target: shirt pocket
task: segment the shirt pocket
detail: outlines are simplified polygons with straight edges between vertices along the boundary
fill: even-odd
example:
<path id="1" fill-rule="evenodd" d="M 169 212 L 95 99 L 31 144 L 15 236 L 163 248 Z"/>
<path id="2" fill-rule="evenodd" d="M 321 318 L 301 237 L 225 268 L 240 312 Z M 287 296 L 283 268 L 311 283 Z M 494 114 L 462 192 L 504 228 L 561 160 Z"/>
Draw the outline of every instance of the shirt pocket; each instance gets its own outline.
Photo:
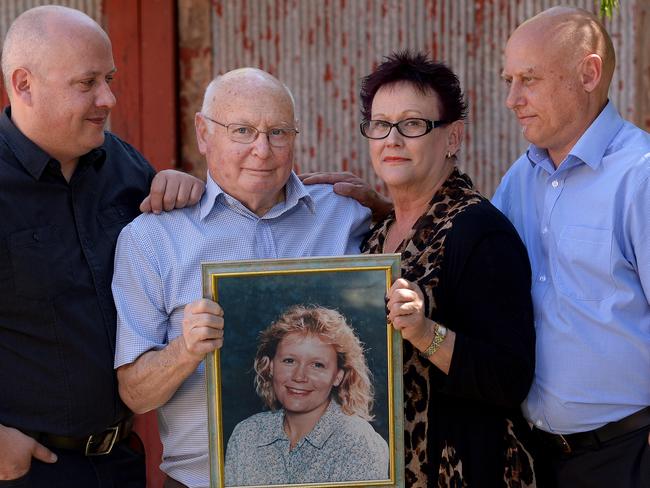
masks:
<path id="1" fill-rule="evenodd" d="M 553 268 L 554 278 L 561 293 L 569 297 L 580 300 L 602 300 L 612 295 L 616 289 L 611 270 L 612 250 L 612 242 L 613 236 L 611 230 L 586 227 L 582 226 L 565 226 L 560 235 L 557 248 L 557 266 Z"/>
<path id="2" fill-rule="evenodd" d="M 60 235 L 62 231 L 53 225 L 48 225 L 15 232 L 7 237 L 8 251 L 12 265 L 14 282 L 16 295 L 32 299 L 51 299 L 66 291 L 72 286 L 74 279 L 68 255 L 73 250 L 66 250 Z"/>
<path id="3" fill-rule="evenodd" d="M 114 246 L 122 229 L 136 217 L 139 215 L 139 210 L 132 205 L 120 204 L 116 204 L 105 208 L 100 211 L 97 217 L 100 224 L 103 230 L 108 237 L 110 242 Z"/>

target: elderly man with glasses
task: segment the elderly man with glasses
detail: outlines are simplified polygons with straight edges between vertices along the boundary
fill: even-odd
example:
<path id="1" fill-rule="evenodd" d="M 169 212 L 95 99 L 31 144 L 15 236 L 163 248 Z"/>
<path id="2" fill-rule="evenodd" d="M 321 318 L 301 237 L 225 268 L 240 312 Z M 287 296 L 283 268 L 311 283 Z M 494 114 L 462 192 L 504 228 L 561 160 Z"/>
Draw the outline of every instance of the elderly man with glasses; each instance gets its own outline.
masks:
<path id="1" fill-rule="evenodd" d="M 159 215 L 144 215 L 127 226 L 120 235 L 116 254 L 113 290 L 118 312 L 118 333 L 115 363 L 122 400 L 134 411 L 140 413 L 158 408 L 164 453 L 161 467 L 168 475 L 165 487 L 207 487 L 209 483 L 207 413 L 203 357 L 223 344 L 223 313 L 218 304 L 201 298 L 201 261 L 215 261 L 333 255 L 358 253 L 361 240 L 369 228 L 370 211 L 355 201 L 335 194 L 330 185 L 303 186 L 292 170 L 295 137 L 298 133 L 292 95 L 284 85 L 266 72 L 249 67 L 227 73 L 211 82 L 206 91 L 202 111 L 194 118 L 199 149 L 206 158 L 208 167 L 206 192 L 197 206 Z"/>

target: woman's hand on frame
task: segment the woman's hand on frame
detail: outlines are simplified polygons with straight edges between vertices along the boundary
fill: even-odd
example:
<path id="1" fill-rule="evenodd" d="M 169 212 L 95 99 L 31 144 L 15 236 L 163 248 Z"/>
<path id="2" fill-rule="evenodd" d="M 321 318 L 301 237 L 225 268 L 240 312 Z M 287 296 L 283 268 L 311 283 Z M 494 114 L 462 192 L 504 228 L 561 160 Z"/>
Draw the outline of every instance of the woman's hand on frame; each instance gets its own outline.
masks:
<path id="1" fill-rule="evenodd" d="M 426 349 L 432 341 L 435 330 L 434 323 L 425 316 L 424 305 L 424 296 L 418 285 L 403 278 L 399 278 L 394 283 L 388 293 L 388 317 L 394 328 L 402 334 L 403 339 L 407 340 L 415 347 L 420 350 Z"/>

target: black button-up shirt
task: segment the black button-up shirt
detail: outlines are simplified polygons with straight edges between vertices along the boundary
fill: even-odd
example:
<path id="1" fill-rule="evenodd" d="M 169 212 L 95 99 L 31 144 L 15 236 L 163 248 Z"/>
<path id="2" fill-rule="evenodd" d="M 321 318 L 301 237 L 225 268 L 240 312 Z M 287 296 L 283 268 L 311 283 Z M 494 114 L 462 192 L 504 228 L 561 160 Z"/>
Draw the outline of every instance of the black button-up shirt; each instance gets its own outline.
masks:
<path id="1" fill-rule="evenodd" d="M 10 108 L 0 116 L 0 424 L 59 435 L 82 436 L 101 431 L 124 417 L 128 411 L 119 398 L 113 365 L 115 342 L 116 316 L 111 291 L 114 251 L 117 238 L 122 228 L 138 214 L 139 203 L 148 193 L 154 170 L 136 150 L 108 132 L 102 146 L 83 156 L 69 182 L 62 175 L 59 164 L 20 132 L 10 119 Z"/>

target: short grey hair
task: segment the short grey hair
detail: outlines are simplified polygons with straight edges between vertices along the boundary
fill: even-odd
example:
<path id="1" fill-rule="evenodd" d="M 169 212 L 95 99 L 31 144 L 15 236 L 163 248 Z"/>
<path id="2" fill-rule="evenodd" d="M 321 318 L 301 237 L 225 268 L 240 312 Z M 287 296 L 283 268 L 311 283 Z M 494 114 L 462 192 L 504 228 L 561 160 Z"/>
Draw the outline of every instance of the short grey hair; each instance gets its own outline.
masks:
<path id="1" fill-rule="evenodd" d="M 233 70 L 214 78 L 207 86 L 204 95 L 201 110 L 205 114 L 209 113 L 217 96 L 218 90 L 222 88 L 225 84 L 229 83 L 233 80 L 249 77 L 255 77 L 259 79 L 264 79 L 280 87 L 285 91 L 291 102 L 294 118 L 296 118 L 296 108 L 295 99 L 290 89 L 283 83 L 275 77 L 264 71 L 256 68 L 245 67 Z"/>

